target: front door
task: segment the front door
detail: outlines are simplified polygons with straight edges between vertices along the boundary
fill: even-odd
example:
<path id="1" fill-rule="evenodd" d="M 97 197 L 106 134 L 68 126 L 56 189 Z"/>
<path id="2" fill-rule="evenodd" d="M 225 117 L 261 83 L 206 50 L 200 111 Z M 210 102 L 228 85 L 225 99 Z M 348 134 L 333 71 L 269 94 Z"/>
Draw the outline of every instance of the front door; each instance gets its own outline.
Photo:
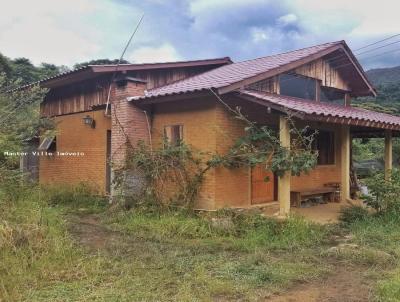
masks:
<path id="1" fill-rule="evenodd" d="M 275 196 L 277 180 L 276 179 L 273 172 L 265 170 L 265 165 L 258 165 L 253 167 L 251 171 L 251 204 L 257 204 L 269 202 L 276 200 L 276 196 Z"/>

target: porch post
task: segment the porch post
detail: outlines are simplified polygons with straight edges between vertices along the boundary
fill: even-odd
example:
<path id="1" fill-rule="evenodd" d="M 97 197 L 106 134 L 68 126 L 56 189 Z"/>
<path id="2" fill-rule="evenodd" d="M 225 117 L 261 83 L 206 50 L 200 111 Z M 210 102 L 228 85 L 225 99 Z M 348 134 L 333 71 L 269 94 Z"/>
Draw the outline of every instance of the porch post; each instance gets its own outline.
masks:
<path id="1" fill-rule="evenodd" d="M 350 130 L 349 126 L 343 125 L 341 128 L 341 185 L 341 202 L 345 201 L 350 198 L 350 153 L 351 141 Z"/>
<path id="2" fill-rule="evenodd" d="M 280 216 L 286 216 L 290 211 L 290 185 L 291 173 L 287 171 L 284 175 L 279 177 L 278 182 L 278 193 L 279 207 L 280 211 L 279 212 Z M 288 148 L 290 148 L 290 130 L 288 121 L 285 116 L 280 116 L 279 123 L 279 127 L 280 131 L 279 133 L 281 146 Z"/>
<path id="3" fill-rule="evenodd" d="M 391 130 L 385 130 L 385 161 L 384 159 L 385 167 L 385 179 L 389 179 L 391 170 L 392 170 L 392 160 L 393 162 L 392 151 L 393 143 L 392 134 Z"/>

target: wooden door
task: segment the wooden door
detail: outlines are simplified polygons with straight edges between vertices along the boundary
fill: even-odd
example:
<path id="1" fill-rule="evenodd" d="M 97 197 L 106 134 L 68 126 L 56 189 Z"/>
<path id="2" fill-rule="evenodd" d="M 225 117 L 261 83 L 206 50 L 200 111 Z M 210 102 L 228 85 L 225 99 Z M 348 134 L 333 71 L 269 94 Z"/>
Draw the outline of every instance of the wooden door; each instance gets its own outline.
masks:
<path id="1" fill-rule="evenodd" d="M 257 204 L 269 202 L 276 200 L 276 186 L 277 182 L 274 174 L 270 171 L 265 170 L 265 165 L 259 165 L 252 168 L 251 175 L 251 200 L 252 204 Z M 265 180 L 268 179 L 268 181 Z"/>
<path id="2" fill-rule="evenodd" d="M 111 130 L 107 130 L 106 139 L 106 191 L 109 195 L 111 192 L 111 162 L 110 164 L 111 158 Z"/>

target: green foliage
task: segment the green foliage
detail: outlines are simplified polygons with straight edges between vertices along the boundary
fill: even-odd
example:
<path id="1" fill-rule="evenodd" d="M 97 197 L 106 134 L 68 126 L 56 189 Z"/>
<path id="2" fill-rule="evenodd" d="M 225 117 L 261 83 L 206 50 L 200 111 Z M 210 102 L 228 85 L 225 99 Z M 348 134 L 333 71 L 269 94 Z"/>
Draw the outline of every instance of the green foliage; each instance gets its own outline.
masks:
<path id="1" fill-rule="evenodd" d="M 131 146 L 131 151 L 128 156 L 125 166 L 116 172 L 115 177 L 116 187 L 122 189 L 122 195 L 127 195 L 124 186 L 127 171 L 136 171 L 137 175 L 142 175 L 145 180 L 145 187 L 142 193 L 130 199 L 132 204 L 145 201 L 155 201 L 161 205 L 176 205 L 191 208 L 197 196 L 205 175 L 210 169 L 222 166 L 231 169 L 242 167 L 253 167 L 259 164 L 264 164 L 266 169 L 271 171 L 280 176 L 287 172 L 297 175 L 304 172 L 308 172 L 317 164 L 317 155 L 312 149 L 312 143 L 315 133 L 309 133 L 308 129 L 299 130 L 292 125 L 291 130 L 293 137 L 290 148 L 282 147 L 276 133 L 269 126 L 260 126 L 249 121 L 237 110 L 236 117 L 247 122 L 246 134 L 238 139 L 226 154 L 208 154 L 193 151 L 191 147 L 182 142 L 177 145 L 171 145 L 165 141 L 162 147 L 155 149 L 141 142 L 135 147 Z"/>
<path id="2" fill-rule="evenodd" d="M 11 174 L 4 173 L 5 169 L 12 170 L 18 169 L 19 161 L 17 156 L 8 157 L 4 155 L 4 151 L 15 152 L 19 152 L 23 151 L 25 145 L 29 143 L 32 139 L 38 139 L 39 133 L 43 133 L 47 129 L 52 129 L 54 126 L 53 122 L 45 118 L 39 118 L 39 104 L 47 91 L 36 86 L 28 90 L 21 90 L 10 92 L 5 92 L 5 87 L 7 87 L 7 82 L 5 78 L 0 75 L 0 179 L 3 177 L 9 177 Z"/>
<path id="3" fill-rule="evenodd" d="M 300 175 L 300 173 L 306 173 L 316 166 L 317 162 L 317 154 L 312 148 L 312 143 L 316 133 L 310 133 L 309 128 L 297 129 L 289 117 L 291 128 L 292 139 L 290 148 L 282 147 L 279 140 L 278 135 L 271 127 L 265 126 L 260 126 L 248 120 L 237 109 L 236 113 L 238 118 L 246 121 L 247 125 L 245 129 L 246 133 L 243 137 L 239 138 L 236 142 L 225 155 L 215 155 L 208 163 L 212 166 L 216 166 L 221 165 L 228 168 L 235 168 L 243 166 L 253 167 L 259 164 L 264 164 L 266 169 L 275 173 L 279 176 L 283 175 L 285 172 L 289 172 L 293 175 Z"/>
<path id="4" fill-rule="evenodd" d="M 391 171 L 391 175 L 389 179 L 386 180 L 383 173 L 378 173 L 365 181 L 368 187 L 370 194 L 364 197 L 364 202 L 369 206 L 376 210 L 378 213 L 383 212 L 389 212 L 400 213 L 400 171 L 397 169 Z"/>
<path id="5" fill-rule="evenodd" d="M 116 187 L 124 191 L 125 171 L 135 171 L 144 178 L 145 183 L 145 187 L 142 193 L 137 196 L 133 196 L 133 204 L 137 204 L 144 201 L 152 200 L 161 206 L 168 206 L 173 205 L 191 208 L 196 197 L 204 176 L 209 167 L 205 165 L 200 152 L 195 152 L 188 146 L 182 142 L 177 146 L 165 143 L 164 147 L 153 149 L 145 143 L 141 142 L 136 147 L 132 149 L 127 158 L 126 165 L 121 169 L 116 171 L 114 180 Z M 126 192 L 122 192 L 123 195 L 130 195 Z"/>
<path id="6" fill-rule="evenodd" d="M 76 69 L 77 69 L 90 65 L 100 65 L 117 64 L 119 61 L 119 59 L 112 59 L 114 60 L 108 59 L 96 59 L 92 60 L 75 64 L 73 68 Z M 130 62 L 126 60 L 121 60 L 120 64 L 129 64 Z"/>
<path id="7" fill-rule="evenodd" d="M 81 183 L 77 185 L 50 185 L 42 186 L 41 191 L 41 197 L 48 205 L 55 206 L 59 206 L 61 205 L 66 206 L 72 209 L 85 210 L 85 212 L 93 212 L 104 211 L 105 207 L 108 203 L 106 197 L 97 194 L 96 190 L 87 183 Z"/>
<path id="8" fill-rule="evenodd" d="M 22 58 L 10 59 L 0 53 L 0 74 L 5 74 L 7 81 L 7 91 L 18 87 L 22 85 L 29 84 L 50 77 L 54 76 L 69 69 L 65 66 L 57 66 L 53 64 L 43 63 L 38 66 L 34 66 L 30 60 L 26 58 Z"/>
<path id="9" fill-rule="evenodd" d="M 348 207 L 343 207 L 340 212 L 339 220 L 343 223 L 347 225 L 348 224 L 360 221 L 363 221 L 368 218 L 370 214 L 368 210 L 366 208 L 359 206 L 352 206 Z"/>
<path id="10" fill-rule="evenodd" d="M 32 301 L 29 297 L 31 293 L 41 287 L 60 282 L 69 282 L 69 280 L 84 278 L 93 262 L 93 261 L 83 255 L 81 250 L 75 247 L 68 234 L 64 225 L 64 221 L 57 209 L 48 207 L 42 199 L 40 190 L 36 187 L 26 187 L 20 186 L 14 189 L 8 188 L 4 191 L 4 183 L 0 188 L 0 301 L 20 301 L 26 299 Z"/>

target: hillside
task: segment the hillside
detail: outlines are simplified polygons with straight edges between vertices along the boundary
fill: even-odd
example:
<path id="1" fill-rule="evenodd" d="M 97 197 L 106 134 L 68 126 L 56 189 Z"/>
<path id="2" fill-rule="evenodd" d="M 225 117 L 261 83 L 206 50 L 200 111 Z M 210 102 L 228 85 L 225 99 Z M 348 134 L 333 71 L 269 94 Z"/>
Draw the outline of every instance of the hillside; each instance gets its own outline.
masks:
<path id="1" fill-rule="evenodd" d="M 396 66 L 398 67 L 384 68 L 372 69 L 367 71 L 367 74 L 369 78 L 374 85 L 383 85 L 400 83 L 400 66 Z"/>
<path id="2" fill-rule="evenodd" d="M 364 98 L 360 98 L 356 99 L 353 103 L 364 108 L 383 112 L 396 114 L 400 114 L 400 66 L 388 68 L 371 69 L 366 72 L 368 77 L 377 89 L 378 94 L 377 98 L 368 97 Z"/>

